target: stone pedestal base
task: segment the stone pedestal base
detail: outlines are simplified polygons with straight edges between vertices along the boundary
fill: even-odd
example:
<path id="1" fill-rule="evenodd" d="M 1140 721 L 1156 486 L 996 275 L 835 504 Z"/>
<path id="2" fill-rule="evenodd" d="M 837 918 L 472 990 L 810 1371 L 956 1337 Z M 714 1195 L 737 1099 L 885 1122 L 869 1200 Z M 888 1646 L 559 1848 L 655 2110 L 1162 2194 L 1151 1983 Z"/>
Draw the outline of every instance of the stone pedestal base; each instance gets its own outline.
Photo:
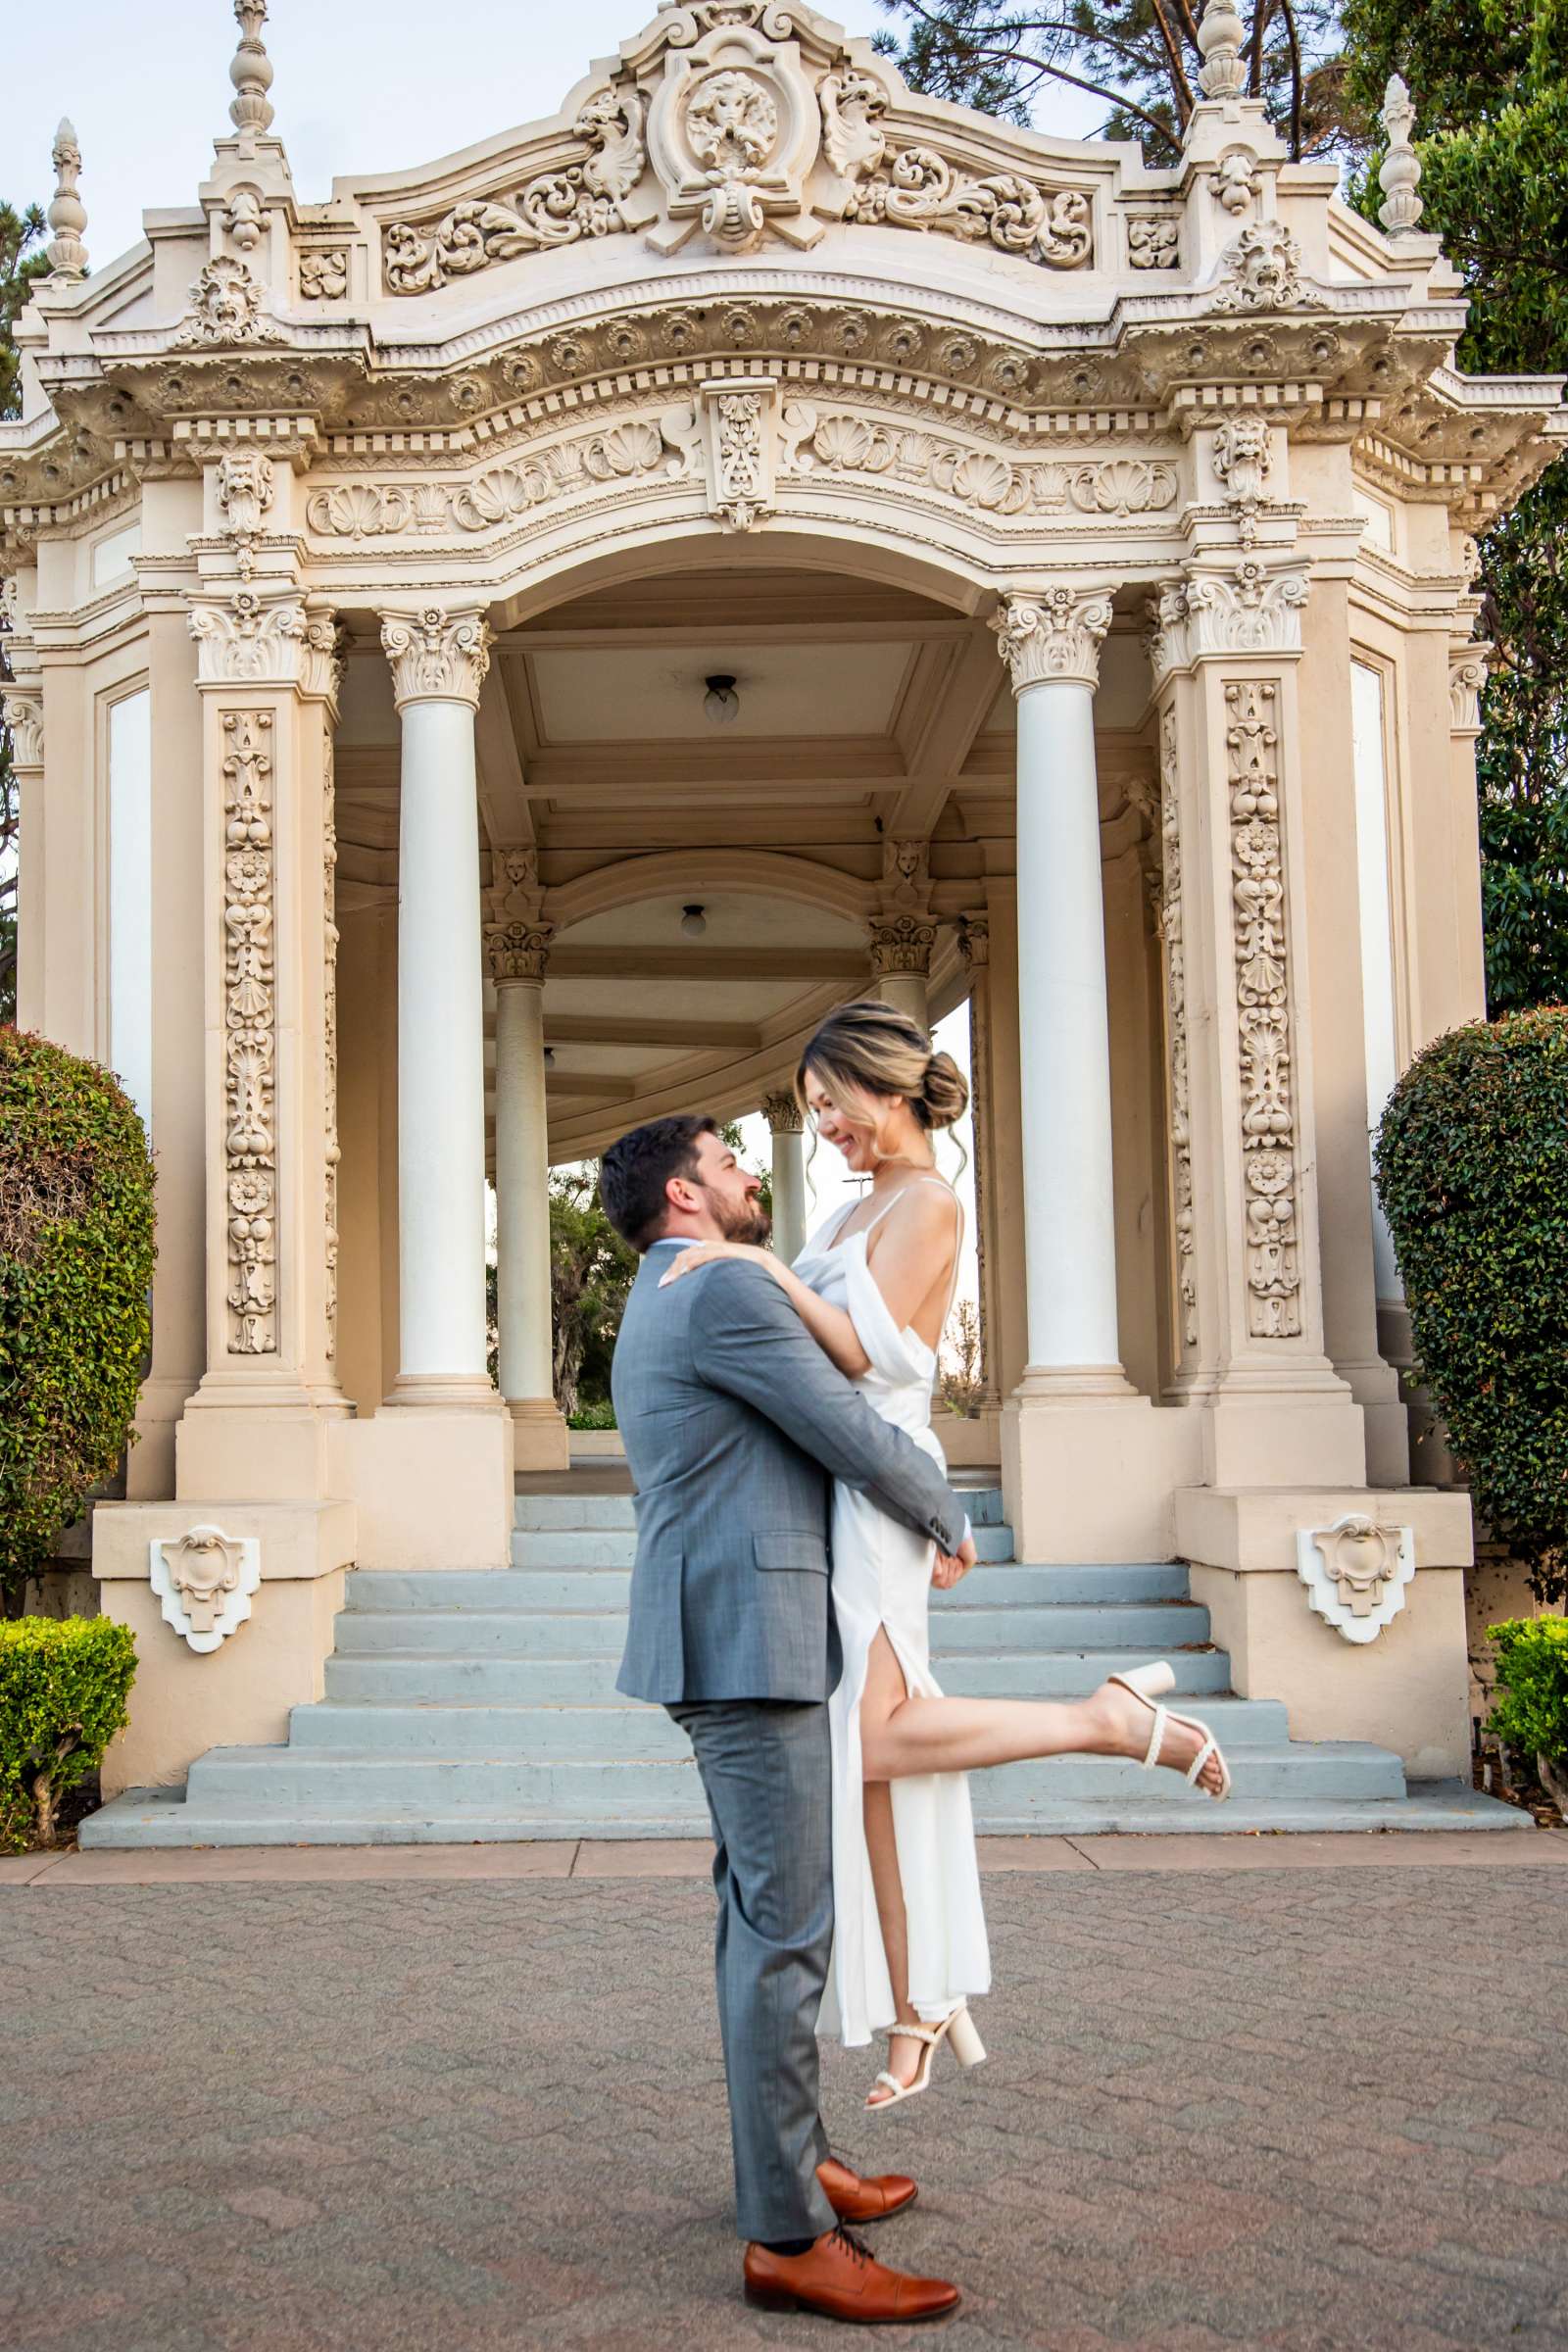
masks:
<path id="1" fill-rule="evenodd" d="M 240 1495 L 289 1500 L 328 1497 L 334 1491 L 328 1462 L 327 1433 L 351 1418 L 347 1399 L 326 1408 L 301 1390 L 269 1402 L 253 1392 L 243 1399 L 204 1384 L 186 1403 L 174 1433 L 175 1462 L 174 1492 L 181 1500 L 199 1501 Z"/>
<path id="2" fill-rule="evenodd" d="M 196 1757 L 215 1744 L 276 1744 L 286 1740 L 289 1708 L 320 1698 L 336 1615 L 343 1605 L 345 1572 L 355 1559 L 355 1512 L 343 1502 L 262 1502 L 216 1497 L 199 1502 L 99 1503 L 93 1518 L 93 1563 L 101 1614 L 128 1626 L 136 1639 L 137 1664 L 126 1730 L 112 1741 L 101 1767 L 106 1798 L 128 1787 L 178 1784 Z M 218 1526 L 226 1537 L 258 1541 L 262 1582 L 252 1597 L 251 1614 L 210 1653 L 198 1653 L 167 1621 L 149 1576 L 150 1544 L 175 1541 L 199 1525 Z"/>
<path id="3" fill-rule="evenodd" d="M 1001 1434 L 1004 1504 L 1018 1559 L 1032 1563 L 1158 1561 L 1174 1557 L 1174 1491 L 1201 1476 L 1202 1415 L 1186 1408 L 1161 1408 L 1125 1386 L 1090 1396 L 1057 1390 L 1030 1391 L 1029 1376 L 1003 1409 Z"/>
<path id="4" fill-rule="evenodd" d="M 351 1497 L 358 1507 L 360 1568 L 404 1570 L 456 1569 L 484 1570 L 509 1567 L 514 1509 L 514 1423 L 497 1404 L 471 1413 L 447 1406 L 387 1405 L 368 1420 L 343 1422 L 331 1432 L 330 1462 L 334 1491 Z"/>
<path id="5" fill-rule="evenodd" d="M 1305 1486 L 1365 1486 L 1367 1476 L 1365 1428 L 1362 1409 L 1340 1382 L 1320 1391 L 1297 1387 L 1286 1391 L 1225 1389 L 1202 1399 L 1203 1450 L 1202 1482 L 1216 1489 Z"/>
<path id="6" fill-rule="evenodd" d="M 1177 1545 L 1191 1563 L 1191 1597 L 1209 1609 L 1213 1642 L 1231 1654 L 1233 1687 L 1242 1695 L 1286 1703 L 1293 1740 L 1369 1741 L 1398 1751 L 1410 1780 L 1465 1778 L 1469 1773 L 1470 1736 L 1464 1586 L 1473 1547 L 1468 1497 L 1425 1491 L 1316 1487 L 1263 1492 L 1194 1490 L 1176 1496 Z M 1416 1570 L 1398 1613 L 1369 1642 L 1351 1643 L 1312 1611 L 1296 1568 L 1298 1530 L 1328 1527 L 1352 1512 L 1414 1530 Z"/>
<path id="7" fill-rule="evenodd" d="M 505 1401 L 513 1424 L 515 1467 L 517 1473 L 564 1469 L 569 1466 L 570 1434 L 566 1422 L 553 1398 L 513 1398 Z"/>

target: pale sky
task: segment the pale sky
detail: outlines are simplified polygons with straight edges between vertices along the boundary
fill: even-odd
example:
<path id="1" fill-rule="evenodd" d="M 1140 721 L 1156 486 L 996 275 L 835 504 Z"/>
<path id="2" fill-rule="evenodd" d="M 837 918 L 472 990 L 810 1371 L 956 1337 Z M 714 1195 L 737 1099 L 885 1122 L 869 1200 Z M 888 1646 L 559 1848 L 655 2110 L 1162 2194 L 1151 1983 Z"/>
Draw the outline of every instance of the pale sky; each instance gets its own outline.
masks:
<path id="1" fill-rule="evenodd" d="M 334 174 L 404 170 L 557 110 L 571 85 L 657 14 L 657 0 L 468 0 L 447 11 L 417 0 L 275 0 L 263 36 L 275 69 L 273 132 L 284 140 L 301 201 L 324 201 Z M 0 199 L 47 204 L 54 185 L 49 154 L 60 116 L 71 116 L 80 140 L 89 259 L 100 268 L 138 240 L 142 209 L 189 206 L 210 168 L 213 138 L 230 133 L 228 64 L 238 36 L 226 0 L 77 0 L 66 13 L 5 0 L 0 5 L 0 87 L 4 93 Z M 1041 107 L 1040 126 L 1065 135 L 1088 136 L 1103 110 L 1063 90 Z M 867 35 L 888 22 L 874 0 L 840 0 L 824 13 L 853 34 Z"/>

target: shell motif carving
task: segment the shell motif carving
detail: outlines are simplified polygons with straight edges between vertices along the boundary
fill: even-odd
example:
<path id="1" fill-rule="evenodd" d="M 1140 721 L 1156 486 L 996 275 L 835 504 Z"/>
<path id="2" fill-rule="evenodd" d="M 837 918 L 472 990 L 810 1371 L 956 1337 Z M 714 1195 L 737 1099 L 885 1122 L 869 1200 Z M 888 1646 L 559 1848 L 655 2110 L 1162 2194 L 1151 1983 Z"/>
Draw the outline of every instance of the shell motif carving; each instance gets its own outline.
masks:
<path id="1" fill-rule="evenodd" d="M 1165 510 L 1176 502 L 1178 478 L 1170 466 L 1124 459 L 1099 465 L 1087 465 L 1072 470 L 1068 480 L 1068 496 L 1081 512 L 1124 518 L 1132 514 Z"/>
<path id="2" fill-rule="evenodd" d="M 357 542 L 402 531 L 412 516 L 411 499 L 400 488 L 364 482 L 353 482 L 314 492 L 307 504 L 307 518 L 311 528 L 321 535 L 347 537 Z"/>

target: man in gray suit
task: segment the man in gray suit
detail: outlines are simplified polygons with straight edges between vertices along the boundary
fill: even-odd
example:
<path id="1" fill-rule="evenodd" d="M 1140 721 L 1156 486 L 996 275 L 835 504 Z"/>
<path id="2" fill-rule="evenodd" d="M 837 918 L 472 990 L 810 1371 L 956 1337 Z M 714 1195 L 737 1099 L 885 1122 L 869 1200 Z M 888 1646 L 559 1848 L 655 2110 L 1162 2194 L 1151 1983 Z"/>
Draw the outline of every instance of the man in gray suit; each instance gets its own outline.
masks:
<path id="1" fill-rule="evenodd" d="M 839 1675 L 826 1542 L 831 1479 L 867 1491 L 884 1510 L 957 1554 L 969 1535 L 963 1510 L 924 1452 L 879 1417 L 820 1350 L 766 1271 L 740 1259 L 717 1260 L 667 1289 L 659 1280 L 677 1248 L 703 1240 L 766 1241 L 758 1178 L 741 1168 L 710 1118 L 663 1118 L 623 1137 L 604 1156 L 601 1189 L 607 1214 L 645 1258 L 624 1312 L 612 1371 L 615 1414 L 638 1495 L 638 1540 L 620 1692 L 663 1704 L 690 1737 L 713 1822 L 717 1904 L 716 1970 L 746 2285 L 750 2299 L 846 2319 L 909 2323 L 956 2307 L 956 2288 L 878 2265 L 841 2225 L 883 2218 L 914 2197 L 914 2183 L 897 2177 L 863 2180 L 830 2156 L 818 2110 L 816 2019 L 826 1980 L 833 1926 L 828 1695 Z"/>

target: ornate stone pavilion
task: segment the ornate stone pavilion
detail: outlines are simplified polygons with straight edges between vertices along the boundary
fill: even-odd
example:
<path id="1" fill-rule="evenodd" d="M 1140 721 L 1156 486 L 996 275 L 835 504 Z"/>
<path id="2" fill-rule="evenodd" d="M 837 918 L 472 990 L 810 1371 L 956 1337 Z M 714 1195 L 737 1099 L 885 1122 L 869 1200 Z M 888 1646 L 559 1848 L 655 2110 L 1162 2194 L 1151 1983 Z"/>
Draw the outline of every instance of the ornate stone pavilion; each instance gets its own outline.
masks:
<path id="1" fill-rule="evenodd" d="M 0 547 L 23 815 L 21 1020 L 122 1070 L 149 1117 L 161 1177 L 153 1352 L 124 1499 L 95 1512 L 101 1605 L 136 1628 L 141 1673 L 110 1785 L 176 1780 L 213 1740 L 277 1741 L 291 1703 L 318 1695 L 348 1571 L 504 1567 L 516 1467 L 565 1466 L 565 1433 L 552 1399 L 545 1173 L 660 1110 L 771 1108 L 785 1207 L 799 1199 L 790 1076 L 803 1037 L 833 1003 L 875 987 L 932 1018 L 970 1004 L 988 1409 L 965 1433 L 975 1462 L 998 1461 L 1022 1561 L 1186 1561 L 1243 1692 L 1287 1701 L 1298 1737 L 1381 1739 L 1418 1775 L 1458 1772 L 1465 1757 L 1464 1497 L 1410 1486 L 1403 1315 L 1370 1191 L 1368 1122 L 1413 1050 L 1483 1006 L 1472 748 L 1483 670 L 1470 537 L 1552 454 L 1558 385 L 1458 372 L 1459 281 L 1420 220 L 1407 106 L 1392 91 L 1383 233 L 1342 205 L 1330 165 L 1291 165 L 1242 82 L 1239 19 L 1209 5 L 1203 89 L 1179 169 L 1149 171 L 1131 146 L 1051 140 L 907 92 L 889 63 L 795 0 L 670 0 L 542 122 L 302 202 L 275 135 L 260 0 L 238 0 L 232 128 L 189 207 L 146 214 L 144 242 L 89 274 L 74 135 L 61 126 L 52 267 L 23 319 L 24 414 L 0 429 Z M 486 1169 L 498 1190 L 500 1392 L 486 1375 Z"/>

